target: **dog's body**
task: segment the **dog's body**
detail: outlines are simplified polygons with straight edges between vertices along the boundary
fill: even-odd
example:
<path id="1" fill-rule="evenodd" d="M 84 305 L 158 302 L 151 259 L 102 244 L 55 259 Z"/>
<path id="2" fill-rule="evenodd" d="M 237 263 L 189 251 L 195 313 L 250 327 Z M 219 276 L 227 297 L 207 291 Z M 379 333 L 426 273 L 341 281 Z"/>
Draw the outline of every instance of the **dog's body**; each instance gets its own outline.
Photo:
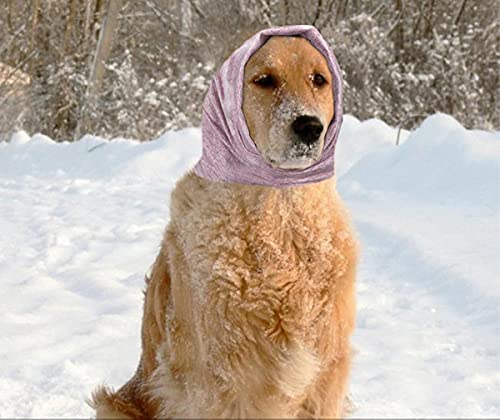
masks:
<path id="1" fill-rule="evenodd" d="M 290 188 L 277 188 L 208 181 L 190 172 L 177 185 L 171 199 L 171 219 L 147 286 L 144 308 L 142 335 L 143 352 L 138 370 L 132 379 L 115 393 L 102 388 L 94 394 L 94 403 L 98 417 L 163 418 L 244 418 L 341 417 L 350 363 L 350 336 L 354 327 L 355 307 L 354 283 L 357 258 L 357 249 L 346 211 L 331 180 Z"/>

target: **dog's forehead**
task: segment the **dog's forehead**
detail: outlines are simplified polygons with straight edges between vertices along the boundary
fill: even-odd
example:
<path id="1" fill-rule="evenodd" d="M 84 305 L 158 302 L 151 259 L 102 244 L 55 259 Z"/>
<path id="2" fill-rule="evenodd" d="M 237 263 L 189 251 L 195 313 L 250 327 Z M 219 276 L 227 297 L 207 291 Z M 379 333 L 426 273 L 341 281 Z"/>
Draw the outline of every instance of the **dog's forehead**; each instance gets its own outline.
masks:
<path id="1" fill-rule="evenodd" d="M 266 41 L 264 45 L 255 52 L 247 63 L 249 67 L 258 67 L 277 68 L 302 65 L 311 65 L 320 67 L 327 66 L 327 62 L 325 58 L 307 39 L 297 36 L 272 36 Z"/>

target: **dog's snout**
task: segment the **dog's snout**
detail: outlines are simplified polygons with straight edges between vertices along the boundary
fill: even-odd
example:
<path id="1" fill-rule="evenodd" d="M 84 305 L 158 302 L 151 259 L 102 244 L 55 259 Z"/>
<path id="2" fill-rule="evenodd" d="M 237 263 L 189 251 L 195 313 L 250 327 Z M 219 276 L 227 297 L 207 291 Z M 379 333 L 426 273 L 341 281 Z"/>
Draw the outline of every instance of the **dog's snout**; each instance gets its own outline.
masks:
<path id="1" fill-rule="evenodd" d="M 312 144 L 318 140 L 323 130 L 323 125 L 320 120 L 316 117 L 312 116 L 303 115 L 298 117 L 293 121 L 292 126 L 293 131 L 297 134 L 300 141 L 308 145 Z"/>

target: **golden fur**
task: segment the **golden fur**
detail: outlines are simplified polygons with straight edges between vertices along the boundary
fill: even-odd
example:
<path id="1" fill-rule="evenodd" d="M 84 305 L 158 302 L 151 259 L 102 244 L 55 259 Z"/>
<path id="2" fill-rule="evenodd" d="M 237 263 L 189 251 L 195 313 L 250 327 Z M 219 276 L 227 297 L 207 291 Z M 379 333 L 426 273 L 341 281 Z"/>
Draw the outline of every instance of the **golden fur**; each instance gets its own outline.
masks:
<path id="1" fill-rule="evenodd" d="M 207 181 L 190 172 L 178 182 L 171 199 L 171 218 L 146 288 L 142 330 L 142 355 L 135 376 L 116 392 L 101 387 L 94 393 L 92 404 L 96 409 L 98 418 L 282 418 L 339 418 L 343 412 L 350 362 L 350 340 L 355 318 L 355 276 L 357 261 L 357 248 L 347 212 L 336 190 L 334 180 L 283 189 Z M 251 119 L 256 107 L 246 107 L 247 120 Z"/>

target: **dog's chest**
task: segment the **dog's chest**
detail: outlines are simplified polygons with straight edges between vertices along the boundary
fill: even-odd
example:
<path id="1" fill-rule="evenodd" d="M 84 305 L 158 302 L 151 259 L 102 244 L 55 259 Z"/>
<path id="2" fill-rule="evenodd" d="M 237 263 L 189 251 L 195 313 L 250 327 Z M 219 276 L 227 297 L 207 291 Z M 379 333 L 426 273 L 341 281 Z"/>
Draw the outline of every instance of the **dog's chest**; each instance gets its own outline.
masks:
<path id="1" fill-rule="evenodd" d="M 314 342 L 320 324 L 330 311 L 335 287 L 334 271 L 342 262 L 342 255 L 336 255 L 336 235 L 329 220 L 321 214 L 308 216 L 301 212 L 289 207 L 285 203 L 274 206 L 241 207 L 236 205 L 205 215 L 203 225 L 197 226 L 200 241 L 196 246 L 209 244 L 211 251 L 207 260 L 203 262 L 206 272 L 206 282 L 199 290 L 204 293 L 203 300 L 221 308 L 226 317 L 233 315 L 237 325 L 232 327 L 246 329 L 245 334 L 258 333 L 281 344 L 298 339 L 302 342 Z"/>
<path id="2" fill-rule="evenodd" d="M 167 249 L 171 264 L 172 288 L 171 310 L 185 330 L 197 351 L 188 364 L 192 365 L 200 361 L 220 387 L 229 390 L 261 389 L 266 383 L 265 394 L 286 395 L 288 399 L 300 396 L 315 377 L 318 367 L 334 355 L 320 351 L 335 338 L 330 325 L 334 317 L 336 297 L 349 264 L 348 250 L 352 247 L 352 238 L 332 195 L 327 185 L 289 192 L 212 184 L 187 176 L 173 194 Z M 183 308 L 183 313 L 175 314 L 176 308 Z"/>

